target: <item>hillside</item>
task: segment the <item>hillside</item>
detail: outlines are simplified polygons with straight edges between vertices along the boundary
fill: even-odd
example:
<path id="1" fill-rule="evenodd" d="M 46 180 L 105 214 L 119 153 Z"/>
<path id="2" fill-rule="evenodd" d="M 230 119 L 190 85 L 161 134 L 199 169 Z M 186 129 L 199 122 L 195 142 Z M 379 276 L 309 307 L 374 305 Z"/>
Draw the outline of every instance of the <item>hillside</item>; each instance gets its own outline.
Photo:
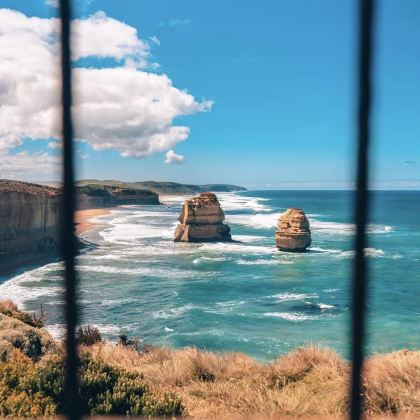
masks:
<path id="1" fill-rule="evenodd" d="M 161 195 L 189 195 L 207 191 L 220 192 L 246 191 L 246 188 L 239 186 L 228 184 L 208 184 L 202 185 L 184 184 L 172 182 L 145 181 L 141 182 L 124 182 L 116 180 L 107 180 L 86 179 L 77 181 L 76 186 L 95 185 L 117 186 L 121 188 L 127 188 L 149 190 Z"/>
<path id="2" fill-rule="evenodd" d="M 93 415 L 172 416 L 182 415 L 193 419 L 216 418 L 280 419 L 295 418 L 337 419 L 348 417 L 349 399 L 350 364 L 332 350 L 313 346 L 298 348 L 267 363 L 261 363 L 241 353 L 212 352 L 193 348 L 174 349 L 144 345 L 139 350 L 135 341 L 121 341 L 117 345 L 103 341 L 97 328 L 89 327 L 78 331 L 78 340 L 81 344 L 81 399 L 85 401 L 84 412 Z M 0 404 L 0 417 L 51 417 L 62 414 L 63 394 L 63 369 L 61 343 L 55 341 L 42 327 L 42 320 L 33 315 L 22 312 L 11 302 L 0 301 Z M 395 418 L 414 419 L 420 416 L 419 392 L 420 351 L 403 350 L 369 357 L 365 363 L 362 385 L 365 398 L 364 418 Z"/>

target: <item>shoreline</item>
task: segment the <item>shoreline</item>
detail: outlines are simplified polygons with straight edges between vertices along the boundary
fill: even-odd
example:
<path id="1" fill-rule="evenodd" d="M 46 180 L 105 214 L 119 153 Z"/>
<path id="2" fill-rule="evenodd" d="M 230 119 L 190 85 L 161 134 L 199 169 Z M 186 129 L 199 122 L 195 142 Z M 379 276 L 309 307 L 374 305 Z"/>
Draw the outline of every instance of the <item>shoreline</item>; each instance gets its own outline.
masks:
<path id="1" fill-rule="evenodd" d="M 0 284 L 2 284 L 14 277 L 24 273 L 51 263 L 53 263 L 61 260 L 60 252 L 48 251 L 50 252 L 35 252 L 6 255 L 0 256 L 0 265 L 1 269 L 0 278 Z M 111 213 L 111 209 L 88 209 L 86 210 L 77 210 L 75 213 L 75 233 L 80 242 L 82 247 L 84 242 L 81 236 L 85 233 L 95 228 L 98 225 L 90 220 L 96 217 L 107 215 Z"/>
<path id="2" fill-rule="evenodd" d="M 88 232 L 94 228 L 96 224 L 92 223 L 92 219 L 96 217 L 103 216 L 107 215 L 111 213 L 111 209 L 106 209 L 102 208 L 100 209 L 95 209 L 77 210 L 75 213 L 75 232 L 77 237 L 80 237 L 84 233 Z"/>

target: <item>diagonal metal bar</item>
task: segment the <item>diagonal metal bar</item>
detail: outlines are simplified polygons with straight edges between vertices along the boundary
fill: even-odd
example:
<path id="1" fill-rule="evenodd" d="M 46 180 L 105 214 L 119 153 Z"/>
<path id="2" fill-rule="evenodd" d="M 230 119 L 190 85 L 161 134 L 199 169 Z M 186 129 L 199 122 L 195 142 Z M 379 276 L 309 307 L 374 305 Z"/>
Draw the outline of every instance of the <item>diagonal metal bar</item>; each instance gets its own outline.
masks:
<path id="1" fill-rule="evenodd" d="M 369 153 L 372 79 L 372 61 L 375 8 L 375 0 L 359 0 L 359 59 L 358 114 L 358 140 L 357 163 L 357 190 L 355 204 L 355 214 L 356 230 L 355 247 L 356 253 L 354 265 L 354 270 L 352 304 L 352 368 L 351 391 L 351 420 L 361 419 L 363 406 L 363 398 L 361 386 L 361 375 L 363 367 L 366 321 L 368 270 L 364 253 L 367 243 L 367 227 L 369 211 L 369 194 L 368 190 L 369 172 Z"/>
<path id="2" fill-rule="evenodd" d="M 75 269 L 75 258 L 77 250 L 77 243 L 74 231 L 75 194 L 74 185 L 74 162 L 73 139 L 73 127 L 71 110 L 72 104 L 72 79 L 70 33 L 71 29 L 71 9 L 70 0 L 60 0 L 61 36 L 61 65 L 62 87 L 62 124 L 63 146 L 63 191 L 61 233 L 61 246 L 65 269 L 64 279 L 65 283 L 65 308 L 66 332 L 66 367 L 64 405 L 67 417 L 72 420 L 80 418 L 78 395 L 78 377 L 77 373 L 79 364 L 75 334 L 78 318 L 76 295 L 77 279 Z"/>

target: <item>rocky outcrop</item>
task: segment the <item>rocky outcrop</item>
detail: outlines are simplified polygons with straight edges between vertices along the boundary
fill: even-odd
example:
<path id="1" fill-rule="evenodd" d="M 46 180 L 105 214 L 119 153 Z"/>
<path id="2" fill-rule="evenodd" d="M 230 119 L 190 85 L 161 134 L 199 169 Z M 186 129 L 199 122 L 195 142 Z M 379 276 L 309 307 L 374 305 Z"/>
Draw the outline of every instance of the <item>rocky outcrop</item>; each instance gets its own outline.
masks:
<path id="1" fill-rule="evenodd" d="M 185 201 L 179 218 L 180 224 L 177 226 L 174 239 L 175 242 L 206 242 L 231 241 L 230 229 L 229 226 L 224 224 L 225 215 L 215 194 L 209 192 L 205 192 L 196 197 L 189 199 Z"/>
<path id="2" fill-rule="evenodd" d="M 311 235 L 309 222 L 305 214 L 302 209 L 294 208 L 289 208 L 280 217 L 278 223 L 278 229 L 275 235 L 277 249 L 278 248 L 283 251 L 296 252 L 305 252 L 311 244 Z"/>
<path id="3" fill-rule="evenodd" d="M 59 212 L 60 208 L 60 192 L 55 188 L 49 187 L 17 181 L 0 180 L 0 255 L 10 253 L 47 251 L 55 249 L 58 239 Z"/>
<path id="4" fill-rule="evenodd" d="M 121 205 L 159 205 L 159 195 L 152 191 L 132 188 L 125 188 L 117 186 L 101 185 L 76 186 L 77 209 L 83 209 L 106 208 Z"/>

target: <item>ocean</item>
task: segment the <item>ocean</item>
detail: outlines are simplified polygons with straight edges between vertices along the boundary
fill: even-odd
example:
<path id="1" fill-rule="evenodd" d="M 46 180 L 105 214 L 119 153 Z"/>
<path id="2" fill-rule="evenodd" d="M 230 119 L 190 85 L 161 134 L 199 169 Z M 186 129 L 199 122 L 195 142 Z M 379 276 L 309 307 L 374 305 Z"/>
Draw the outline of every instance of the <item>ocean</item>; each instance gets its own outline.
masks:
<path id="1" fill-rule="evenodd" d="M 151 344 L 175 347 L 191 346 L 218 351 L 240 351 L 262 360 L 270 360 L 301 345 L 314 344 L 331 347 L 347 358 L 349 353 L 351 275 L 353 256 L 352 191 L 250 191 L 218 194 L 235 242 L 195 244 L 173 243 L 172 238 L 184 197 L 162 197 L 163 206 L 124 206 L 112 210 L 111 214 L 95 218 L 96 228 L 84 234 L 84 239 L 94 244 L 78 257 L 78 270 L 80 279 L 79 300 L 82 311 L 82 323 L 96 325 L 107 339 L 114 340 L 123 332 Z M 386 352 L 403 348 L 420 348 L 420 300 L 420 191 L 377 191 L 372 193 L 372 216 L 369 228 L 369 246 L 366 250 L 371 277 L 369 287 L 368 353 Z M 37 310 L 42 302 L 46 315 L 48 329 L 57 337 L 63 332 L 62 263 L 52 263 L 40 268 L 25 272 L 0 284 L 0 299 L 10 298 L 27 310 Z M 277 251 L 274 238 L 278 216 L 288 207 L 301 207 L 311 221 L 312 245 L 306 254 L 294 254 Z"/>

